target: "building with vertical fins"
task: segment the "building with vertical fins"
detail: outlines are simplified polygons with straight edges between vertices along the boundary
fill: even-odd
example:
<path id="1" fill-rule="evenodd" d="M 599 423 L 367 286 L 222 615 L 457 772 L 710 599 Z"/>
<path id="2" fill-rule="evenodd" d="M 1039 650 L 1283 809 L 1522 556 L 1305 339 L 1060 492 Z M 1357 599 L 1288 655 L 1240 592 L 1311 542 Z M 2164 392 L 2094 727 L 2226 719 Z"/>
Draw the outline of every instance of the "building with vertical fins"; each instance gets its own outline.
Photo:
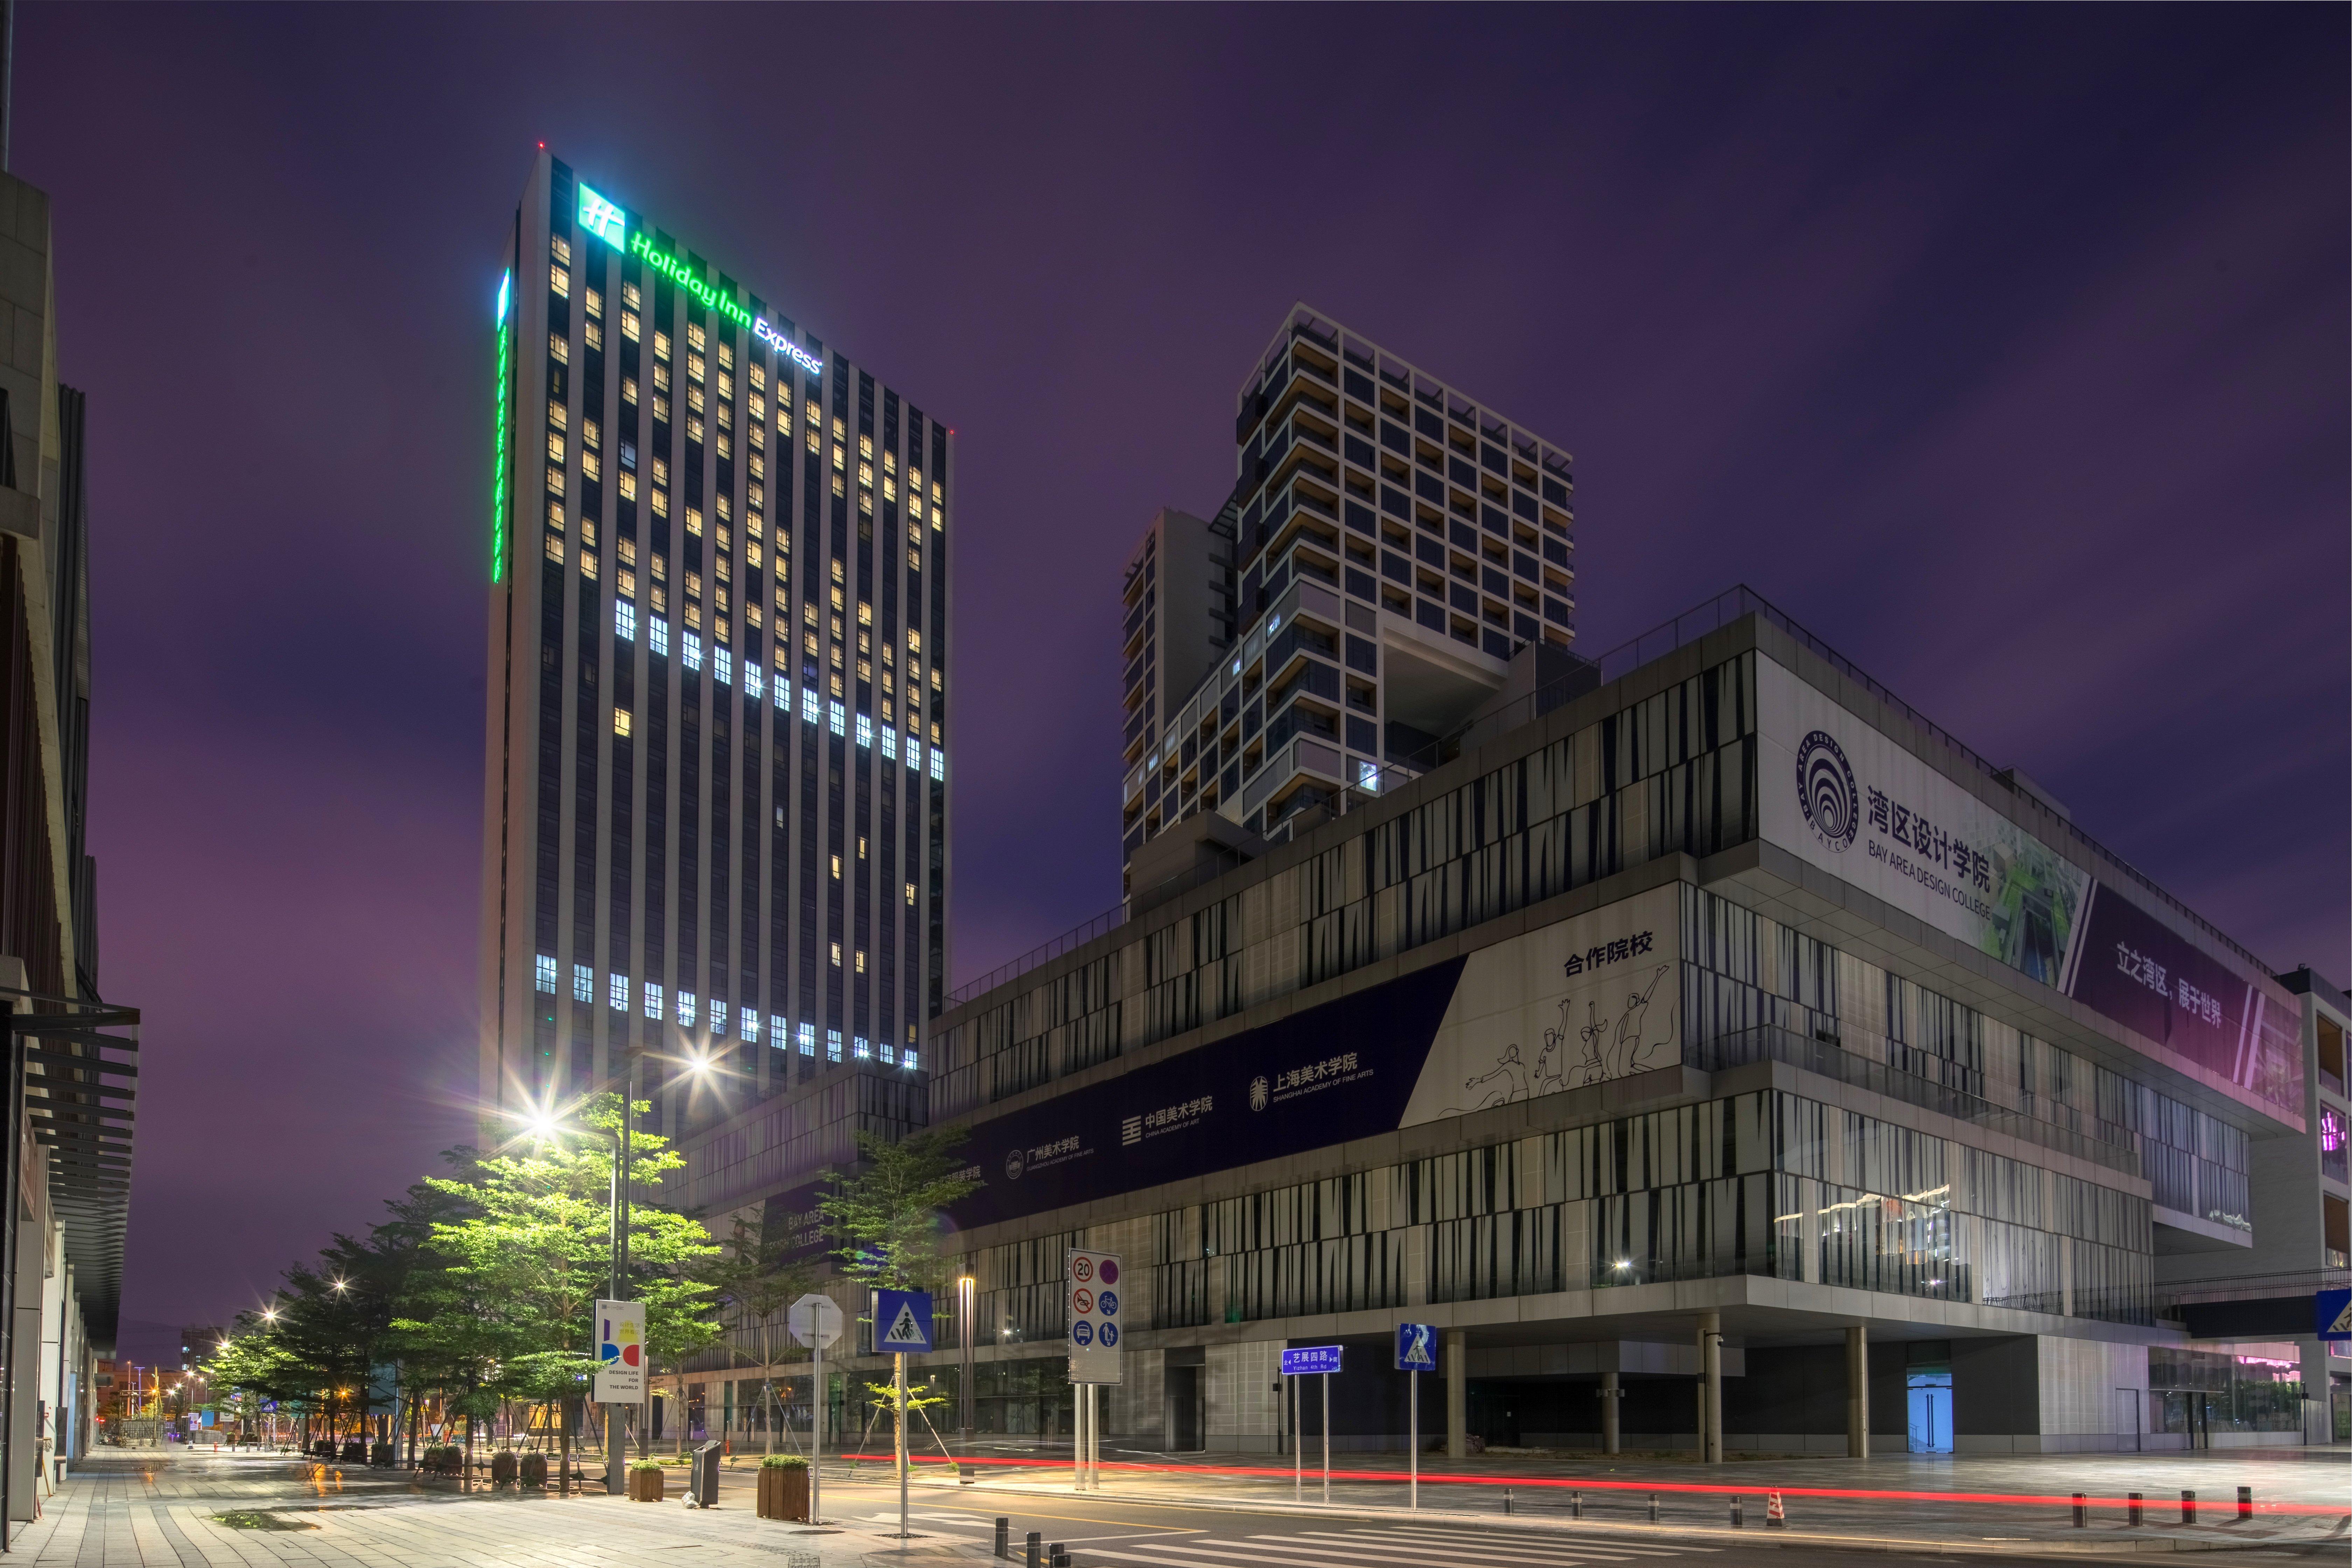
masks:
<path id="1" fill-rule="evenodd" d="M 779 1143 L 819 1163 L 846 1154 L 850 1131 L 920 1124 L 926 1022 L 943 1004 L 949 882 L 948 549 L 955 479 L 952 431 L 698 248 L 690 217 L 642 213 L 628 193 L 595 188 L 542 150 L 514 214 L 484 358 L 496 366 L 489 508 L 479 1097 L 485 1139 L 510 1135 L 512 1116 L 610 1087 L 635 1052 L 657 1131 L 683 1137 L 760 1106 Z"/>

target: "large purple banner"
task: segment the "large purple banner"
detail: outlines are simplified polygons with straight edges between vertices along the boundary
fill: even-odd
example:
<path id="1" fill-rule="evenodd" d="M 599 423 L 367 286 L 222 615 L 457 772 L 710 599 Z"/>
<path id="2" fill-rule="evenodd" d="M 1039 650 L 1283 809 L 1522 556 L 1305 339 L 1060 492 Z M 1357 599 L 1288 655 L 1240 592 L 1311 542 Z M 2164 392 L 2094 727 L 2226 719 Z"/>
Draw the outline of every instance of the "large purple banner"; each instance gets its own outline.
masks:
<path id="1" fill-rule="evenodd" d="M 2299 1014 L 2199 949 L 2104 883 L 2093 883 L 2082 923 L 2081 938 L 2062 989 L 2082 1003 L 2267 1101 L 2275 1113 L 2300 1125 Z"/>

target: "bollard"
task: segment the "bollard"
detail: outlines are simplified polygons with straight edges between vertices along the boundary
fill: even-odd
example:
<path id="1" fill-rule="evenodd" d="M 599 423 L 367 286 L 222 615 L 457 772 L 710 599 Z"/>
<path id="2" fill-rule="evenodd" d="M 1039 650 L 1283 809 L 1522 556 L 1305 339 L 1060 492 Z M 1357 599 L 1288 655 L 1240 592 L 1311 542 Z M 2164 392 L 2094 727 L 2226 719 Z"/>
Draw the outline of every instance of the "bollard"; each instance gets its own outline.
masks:
<path id="1" fill-rule="evenodd" d="M 1659 1522 L 1659 1507 L 1656 1494 L 1653 1492 L 1648 1495 L 1648 1521 L 1653 1524 Z"/>
<path id="2" fill-rule="evenodd" d="M 2237 1501 L 2236 1517 L 2241 1521 L 2252 1518 L 2253 1512 L 2252 1489 L 2250 1486 L 2239 1486 L 2237 1489 Z"/>
<path id="3" fill-rule="evenodd" d="M 2072 1514 L 2073 1512 L 2073 1528 L 2082 1529 L 2087 1527 L 2087 1512 L 2084 1494 L 2077 1492 L 2073 1495 Z"/>
<path id="4" fill-rule="evenodd" d="M 1025 1568 L 1044 1568 L 1042 1545 L 1043 1540 L 1042 1531 L 1034 1531 L 1027 1533 L 1025 1542 Z"/>
<path id="5" fill-rule="evenodd" d="M 1010 1542 L 1009 1517 L 1000 1516 L 995 1519 L 993 1552 L 994 1557 L 1001 1560 L 1009 1560 L 1011 1555 Z"/>
<path id="6" fill-rule="evenodd" d="M 1056 1543 L 1051 1545 L 1049 1555 L 1049 1568 L 1070 1568 L 1070 1559 L 1065 1543 Z"/>
<path id="7" fill-rule="evenodd" d="M 2126 1524 L 2130 1527 L 2138 1527 L 2142 1522 L 2142 1494 L 2135 1491 L 2126 1494 Z"/>
<path id="8" fill-rule="evenodd" d="M 2180 1493 L 2180 1522 L 2185 1525 L 2196 1523 L 2197 1506 L 2195 1490 L 2183 1489 Z"/>
<path id="9" fill-rule="evenodd" d="M 1570 1519 L 1580 1519 L 1582 1514 L 1581 1494 L 1580 1490 L 1571 1490 L 1570 1502 Z"/>
<path id="10" fill-rule="evenodd" d="M 1730 1499 L 1729 1508 L 1731 1527 L 1735 1529 L 1744 1529 L 1744 1513 L 1742 1500 L 1737 1494 Z"/>
<path id="11" fill-rule="evenodd" d="M 1513 1514 L 1515 1510 L 1512 1489 L 1506 1487 L 1504 1493 L 1504 1511 L 1507 1516 Z"/>

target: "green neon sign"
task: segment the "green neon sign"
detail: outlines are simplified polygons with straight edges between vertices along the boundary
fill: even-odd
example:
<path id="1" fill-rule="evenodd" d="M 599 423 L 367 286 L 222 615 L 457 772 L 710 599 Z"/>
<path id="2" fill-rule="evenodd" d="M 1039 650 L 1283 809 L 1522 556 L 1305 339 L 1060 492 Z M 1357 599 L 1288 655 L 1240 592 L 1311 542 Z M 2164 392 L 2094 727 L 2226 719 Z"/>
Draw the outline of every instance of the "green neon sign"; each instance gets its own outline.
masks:
<path id="1" fill-rule="evenodd" d="M 502 279 L 498 304 L 498 342 L 495 398 L 492 568 L 494 584 L 504 580 L 510 501 L 508 467 L 509 436 L 509 391 L 511 337 L 510 304 L 512 276 L 510 269 Z"/>
<path id="2" fill-rule="evenodd" d="M 751 313 L 731 297 L 702 280 L 686 262 L 656 247 L 642 230 L 631 236 L 630 251 L 643 258 L 651 268 L 663 274 L 700 300 L 707 309 L 712 310 L 742 326 L 750 327 L 753 319 Z"/>

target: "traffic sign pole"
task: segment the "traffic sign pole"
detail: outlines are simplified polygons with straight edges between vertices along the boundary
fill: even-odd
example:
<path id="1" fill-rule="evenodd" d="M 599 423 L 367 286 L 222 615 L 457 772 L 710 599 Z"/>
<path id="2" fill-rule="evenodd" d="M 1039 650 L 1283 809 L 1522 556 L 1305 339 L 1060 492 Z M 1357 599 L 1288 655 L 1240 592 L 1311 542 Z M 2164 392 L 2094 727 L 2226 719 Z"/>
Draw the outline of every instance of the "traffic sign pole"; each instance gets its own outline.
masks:
<path id="1" fill-rule="evenodd" d="M 1292 1443 L 1294 1450 L 1294 1502 L 1303 1502 L 1303 1436 L 1300 1426 L 1299 1379 L 1295 1375 L 1290 1378 Z"/>
<path id="2" fill-rule="evenodd" d="M 828 1297 L 811 1292 L 796 1300 L 788 1312 L 787 1326 L 793 1338 L 813 1348 L 813 1439 L 810 1475 L 810 1522 L 822 1523 L 821 1477 L 826 1399 L 826 1387 L 823 1367 L 823 1351 L 841 1331 L 840 1308 Z"/>
<path id="3" fill-rule="evenodd" d="M 1420 1374 L 1417 1370 L 1408 1373 L 1410 1379 L 1408 1446 L 1411 1458 L 1409 1504 L 1410 1510 L 1418 1510 L 1418 1462 L 1419 1442 L 1418 1419 L 1418 1382 Z"/>
<path id="4" fill-rule="evenodd" d="M 1330 1502 L 1329 1373 L 1321 1373 L 1322 1394 L 1323 1503 L 1328 1507 Z"/>
<path id="5" fill-rule="evenodd" d="M 894 1386 L 897 1421 L 896 1453 L 898 1483 L 900 1539 L 905 1541 L 908 1534 L 908 1472 L 906 1358 L 903 1352 L 894 1354 Z"/>

